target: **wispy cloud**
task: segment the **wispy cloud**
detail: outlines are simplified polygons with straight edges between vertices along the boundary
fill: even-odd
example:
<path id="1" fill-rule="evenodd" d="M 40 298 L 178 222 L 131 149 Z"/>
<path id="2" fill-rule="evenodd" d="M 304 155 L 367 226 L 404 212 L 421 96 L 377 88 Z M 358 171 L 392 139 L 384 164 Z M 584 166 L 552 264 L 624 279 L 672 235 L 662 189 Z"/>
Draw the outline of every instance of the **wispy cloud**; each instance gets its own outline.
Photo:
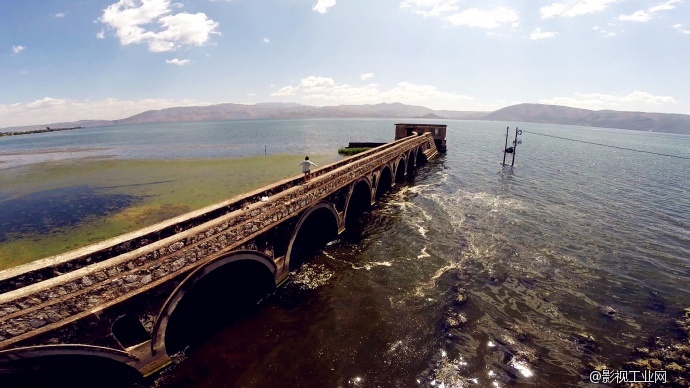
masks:
<path id="1" fill-rule="evenodd" d="M 566 17 L 573 17 L 600 12 L 607 8 L 609 4 L 615 3 L 619 0 L 567 0 L 559 3 L 553 3 L 547 6 L 541 7 L 539 11 L 541 18 L 545 19 L 557 16 Z"/>
<path id="2" fill-rule="evenodd" d="M 690 34 L 690 30 L 684 28 L 682 24 L 676 24 L 671 27 L 675 29 L 675 30 L 684 34 Z"/>
<path id="3" fill-rule="evenodd" d="M 599 32 L 602 36 L 606 38 L 615 36 L 617 33 L 606 29 L 600 26 L 596 25 L 592 27 L 593 30 Z M 609 27 L 614 27 L 614 25 L 610 23 Z"/>
<path id="4" fill-rule="evenodd" d="M 667 10 L 671 10 L 675 8 L 677 4 L 681 4 L 684 0 L 671 0 L 664 2 L 650 8 L 649 11 L 653 13 L 655 12 Z"/>
<path id="5" fill-rule="evenodd" d="M 25 50 L 27 48 L 21 45 L 16 45 L 18 46 L 12 46 L 12 50 L 14 54 L 18 54 Z"/>
<path id="6" fill-rule="evenodd" d="M 492 29 L 497 28 L 508 23 L 515 25 L 519 20 L 519 14 L 516 10 L 506 7 L 495 7 L 490 9 L 470 8 L 462 10 L 458 7 L 459 0 L 405 0 L 400 3 L 400 8 L 407 9 L 425 17 L 440 17 L 457 26 L 464 26 L 477 28 Z"/>
<path id="7" fill-rule="evenodd" d="M 287 96 L 297 96 L 304 99 L 326 103 L 355 104 L 388 102 L 419 103 L 431 102 L 440 103 L 450 103 L 474 99 L 469 96 L 439 90 L 433 85 L 419 85 L 408 82 L 399 82 L 392 88 L 385 90 L 378 84 L 369 84 L 361 87 L 344 84 L 339 84 L 333 79 L 328 77 L 310 76 L 301 80 L 297 86 L 289 85 L 270 95 L 278 97 Z"/>
<path id="8" fill-rule="evenodd" d="M 328 12 L 329 9 L 336 5 L 336 0 L 318 0 L 316 4 L 314 5 L 312 9 L 317 12 L 322 14 Z"/>
<path id="9" fill-rule="evenodd" d="M 668 1 L 660 3 L 645 10 L 638 10 L 631 14 L 625 15 L 623 14 L 619 15 L 618 20 L 625 21 L 643 22 L 647 22 L 651 20 L 655 14 L 661 11 L 665 11 L 675 9 L 676 5 L 682 3 L 682 0 L 668 0 Z"/>
<path id="10" fill-rule="evenodd" d="M 59 12 L 52 15 L 52 16 L 56 18 L 63 18 L 65 17 L 67 12 Z"/>
<path id="11" fill-rule="evenodd" d="M 263 38 L 263 42 L 266 43 L 270 43 L 270 39 L 268 37 L 264 37 L 266 38 Z"/>
<path id="12" fill-rule="evenodd" d="M 529 38 L 532 40 L 538 40 L 557 37 L 558 33 L 556 32 L 551 32 L 543 31 L 539 28 L 537 28 L 530 34 Z"/>
<path id="13" fill-rule="evenodd" d="M 460 0 L 406 0 L 401 3 L 401 8 L 413 8 L 415 12 L 425 17 L 434 16 L 439 16 L 453 12 L 458 10 L 459 8 L 457 4 Z"/>
<path id="14" fill-rule="evenodd" d="M 99 39 L 103 39 L 105 38 L 105 34 L 104 30 L 101 30 L 100 32 L 96 34 L 96 38 Z"/>
<path id="15" fill-rule="evenodd" d="M 172 8 L 177 8 L 175 3 L 172 7 L 169 0 L 142 0 L 136 3 L 131 0 L 121 0 L 106 8 L 98 20 L 114 30 L 122 45 L 146 43 L 150 52 L 165 52 L 174 51 L 183 46 L 199 46 L 207 42 L 212 34 L 221 34 L 216 30 L 220 24 L 210 19 L 203 13 L 173 13 Z M 147 29 L 156 24 L 159 28 Z"/>
<path id="16" fill-rule="evenodd" d="M 373 73 L 363 73 L 365 74 L 361 74 L 360 77 L 361 80 L 367 80 L 375 77 Z"/>
<path id="17" fill-rule="evenodd" d="M 145 99 L 139 100 L 121 100 L 112 98 L 98 101 L 84 100 L 74 100 L 47 97 L 27 103 L 0 104 L 0 115 L 3 126 L 43 125 L 60 122 L 65 122 L 89 119 L 97 119 L 110 120 L 123 118 L 149 110 L 161 109 L 179 106 L 189 106 L 208 105 L 209 102 L 190 100 Z"/>
<path id="18" fill-rule="evenodd" d="M 649 105 L 676 104 L 676 100 L 670 96 L 660 96 L 642 91 L 634 91 L 626 95 L 617 95 L 597 93 L 575 93 L 574 97 L 556 97 L 549 99 L 543 99 L 538 102 L 548 104 L 561 105 L 589 109 L 624 109 L 628 107 L 635 109 L 636 106 Z"/>
<path id="19" fill-rule="evenodd" d="M 484 10 L 476 8 L 470 8 L 446 17 L 446 20 L 457 26 L 465 26 L 477 28 L 491 29 L 500 27 L 503 24 L 509 23 L 513 24 L 519 21 L 519 13 L 513 9 L 505 7 L 498 7 L 487 10 Z"/>
<path id="20" fill-rule="evenodd" d="M 164 61 L 168 64 L 171 64 L 179 66 L 183 66 L 189 64 L 191 61 L 189 59 L 185 59 L 181 60 L 177 58 L 173 58 L 175 59 Z"/>

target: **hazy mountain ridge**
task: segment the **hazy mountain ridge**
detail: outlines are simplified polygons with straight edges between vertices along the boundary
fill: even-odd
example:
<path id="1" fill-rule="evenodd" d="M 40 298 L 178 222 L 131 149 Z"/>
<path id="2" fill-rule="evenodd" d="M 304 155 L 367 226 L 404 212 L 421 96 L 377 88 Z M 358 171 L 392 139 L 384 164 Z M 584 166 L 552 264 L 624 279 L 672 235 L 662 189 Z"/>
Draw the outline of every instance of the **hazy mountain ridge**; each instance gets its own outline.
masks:
<path id="1" fill-rule="evenodd" d="M 488 114 L 481 120 L 498 121 L 514 121 L 586 126 L 635 130 L 684 134 L 690 134 L 690 115 L 678 114 L 635 112 L 604 110 L 598 111 L 560 106 L 536 104 L 521 104 L 507 107 Z"/>
<path id="2" fill-rule="evenodd" d="M 537 104 L 520 104 L 511 106 L 492 112 L 435 110 L 421 106 L 415 106 L 398 103 L 387 103 L 359 105 L 346 105 L 318 107 L 293 103 L 261 103 L 252 105 L 226 103 L 206 106 L 178 107 L 147 111 L 119 120 L 84 120 L 73 122 L 6 128 L 2 131 L 28 130 L 48 127 L 94 127 L 162 122 L 213 121 L 249 119 L 290 119 L 313 118 L 426 118 L 440 117 L 450 119 L 526 122 L 589 126 L 685 134 L 690 134 L 690 115 L 603 110 L 597 111 L 561 106 Z"/>

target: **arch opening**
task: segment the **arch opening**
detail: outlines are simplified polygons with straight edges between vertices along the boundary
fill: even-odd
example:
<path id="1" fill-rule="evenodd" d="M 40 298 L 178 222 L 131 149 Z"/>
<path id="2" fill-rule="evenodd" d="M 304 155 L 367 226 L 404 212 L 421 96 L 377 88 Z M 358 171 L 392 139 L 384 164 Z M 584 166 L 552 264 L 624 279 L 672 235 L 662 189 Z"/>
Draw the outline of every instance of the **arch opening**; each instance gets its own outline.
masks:
<path id="1" fill-rule="evenodd" d="M 150 336 L 140 321 L 135 317 L 128 315 L 126 315 L 119 318 L 113 323 L 112 330 L 113 335 L 123 348 L 126 348 L 140 344 L 150 339 Z"/>
<path id="2" fill-rule="evenodd" d="M 398 182 L 402 182 L 405 180 L 406 168 L 406 163 L 404 157 L 399 160 L 397 169 L 396 170 L 395 181 Z"/>
<path id="3" fill-rule="evenodd" d="M 314 254 L 325 247 L 327 243 L 337 238 L 338 234 L 338 219 L 334 209 L 327 204 L 320 204 L 307 211 L 299 222 L 288 252 L 288 259 L 290 271 L 296 269 L 309 258 L 314 256 Z"/>
<path id="4" fill-rule="evenodd" d="M 165 332 L 165 349 L 168 354 L 174 354 L 188 347 L 195 347 L 226 327 L 253 313 L 258 309 L 259 301 L 271 292 L 275 287 L 275 281 L 273 273 L 263 264 L 258 261 L 245 259 L 230 262 L 214 269 L 199 279 L 183 294 L 170 315 L 164 328 Z"/>
<path id="5" fill-rule="evenodd" d="M 141 374 L 133 367 L 109 358 L 89 355 L 67 354 L 59 355 L 41 356 L 17 359 L 0 364 L 0 387 L 127 387 L 143 380 Z"/>
<path id="6" fill-rule="evenodd" d="M 425 163 L 427 160 L 426 156 L 423 151 L 423 147 L 421 145 L 417 150 L 416 165 L 419 166 Z"/>
<path id="7" fill-rule="evenodd" d="M 392 181 L 392 176 L 390 168 L 386 165 L 381 171 L 376 191 L 376 199 L 379 199 L 386 193 L 391 189 Z"/>
<path id="8" fill-rule="evenodd" d="M 361 223 L 361 216 L 371 208 L 371 190 L 366 181 L 363 180 L 356 183 L 351 194 L 346 208 L 345 219 L 345 225 L 346 231 L 350 234 L 359 230 Z"/>

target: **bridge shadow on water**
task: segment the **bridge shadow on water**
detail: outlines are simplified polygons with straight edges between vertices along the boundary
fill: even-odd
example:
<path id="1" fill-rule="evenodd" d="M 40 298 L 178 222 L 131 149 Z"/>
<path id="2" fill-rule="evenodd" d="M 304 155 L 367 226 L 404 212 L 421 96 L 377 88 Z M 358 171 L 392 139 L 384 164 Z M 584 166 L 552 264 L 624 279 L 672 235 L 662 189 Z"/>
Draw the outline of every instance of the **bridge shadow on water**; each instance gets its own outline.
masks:
<path id="1" fill-rule="evenodd" d="M 5 363 L 0 371 L 0 387 L 6 388 L 13 387 L 105 387 L 129 387 L 141 380 L 139 372 L 123 363 L 103 358 L 75 355 L 63 355 L 61 356 L 52 356 L 21 360 L 17 360 L 10 363 Z M 7 370 L 11 374 L 2 374 Z"/>
<path id="2" fill-rule="evenodd" d="M 169 354 L 178 353 L 188 347 L 193 347 L 197 346 L 222 329 L 239 321 L 245 317 L 253 314 L 259 307 L 259 301 L 273 290 L 275 286 L 272 276 L 261 263 L 250 261 L 239 261 L 223 266 L 206 276 L 198 282 L 187 292 L 170 317 L 166 333 L 166 349 Z"/>

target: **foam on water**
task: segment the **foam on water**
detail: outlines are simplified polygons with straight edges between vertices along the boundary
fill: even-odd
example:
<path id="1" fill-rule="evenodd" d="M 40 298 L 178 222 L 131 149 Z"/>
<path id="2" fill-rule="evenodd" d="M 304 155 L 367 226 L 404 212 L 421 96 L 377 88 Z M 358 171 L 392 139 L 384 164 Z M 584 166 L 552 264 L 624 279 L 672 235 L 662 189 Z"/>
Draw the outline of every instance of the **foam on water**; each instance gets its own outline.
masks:
<path id="1" fill-rule="evenodd" d="M 326 251 L 322 251 L 322 254 L 328 258 L 334 261 L 342 263 L 347 265 L 351 268 L 355 270 L 362 270 L 360 269 L 370 270 L 375 267 L 379 266 L 390 267 L 393 265 L 393 262 L 391 261 L 369 262 L 362 265 L 357 265 L 351 262 L 345 261 L 347 260 L 338 259 L 333 256 Z"/>
<path id="2" fill-rule="evenodd" d="M 425 246 L 424 246 L 421 251 L 421 253 L 416 257 L 419 259 L 430 257 L 432 256 L 426 252 L 427 247 Z"/>

